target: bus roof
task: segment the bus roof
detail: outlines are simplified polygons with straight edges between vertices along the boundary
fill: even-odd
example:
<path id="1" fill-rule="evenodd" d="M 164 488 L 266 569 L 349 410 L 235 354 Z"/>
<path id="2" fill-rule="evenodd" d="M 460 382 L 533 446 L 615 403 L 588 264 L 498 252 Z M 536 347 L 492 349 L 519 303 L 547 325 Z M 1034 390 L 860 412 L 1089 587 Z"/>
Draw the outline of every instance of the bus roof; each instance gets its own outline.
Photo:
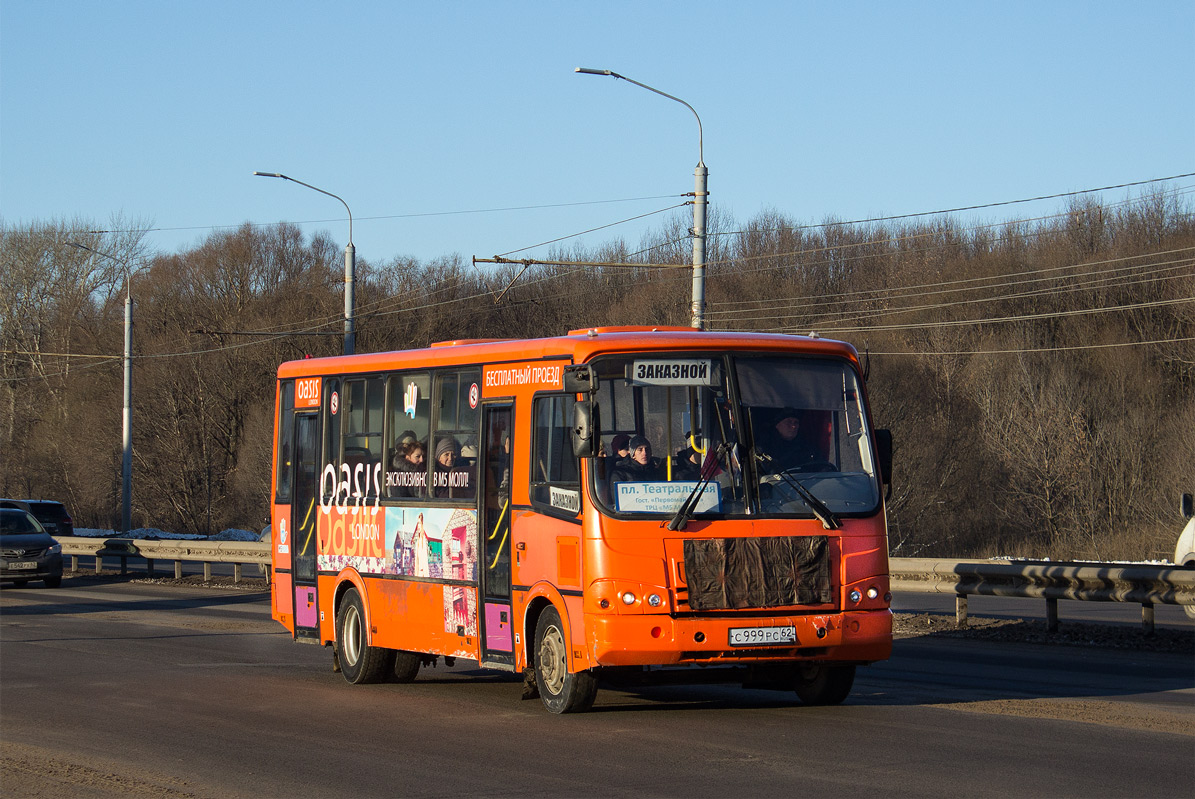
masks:
<path id="1" fill-rule="evenodd" d="M 554 359 L 568 359 L 576 363 L 584 363 L 597 356 L 622 352 L 697 350 L 768 350 L 839 356 L 858 362 L 857 350 L 849 343 L 820 337 L 772 333 L 699 331 L 686 327 L 662 326 L 623 326 L 578 329 L 561 336 L 530 339 L 472 339 L 437 342 L 426 348 L 307 359 L 284 362 L 278 369 L 278 378 L 318 374 L 362 373 L 397 369 Z"/>

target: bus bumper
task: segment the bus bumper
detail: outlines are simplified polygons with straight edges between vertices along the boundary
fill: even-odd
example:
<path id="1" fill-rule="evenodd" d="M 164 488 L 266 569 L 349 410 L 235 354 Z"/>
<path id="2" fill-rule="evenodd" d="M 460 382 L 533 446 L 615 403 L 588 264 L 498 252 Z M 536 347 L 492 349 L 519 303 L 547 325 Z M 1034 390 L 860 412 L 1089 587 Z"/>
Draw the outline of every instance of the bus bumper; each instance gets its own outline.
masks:
<path id="1" fill-rule="evenodd" d="M 759 616 L 725 616 L 715 615 L 673 618 L 667 615 L 619 615 L 587 614 L 588 645 L 594 661 L 601 666 L 663 665 L 697 663 L 745 663 L 788 660 L 865 663 L 888 659 L 892 645 L 892 615 L 889 609 L 826 614 Z M 731 645 L 732 632 L 750 628 L 786 628 L 795 628 L 795 643 Z"/>

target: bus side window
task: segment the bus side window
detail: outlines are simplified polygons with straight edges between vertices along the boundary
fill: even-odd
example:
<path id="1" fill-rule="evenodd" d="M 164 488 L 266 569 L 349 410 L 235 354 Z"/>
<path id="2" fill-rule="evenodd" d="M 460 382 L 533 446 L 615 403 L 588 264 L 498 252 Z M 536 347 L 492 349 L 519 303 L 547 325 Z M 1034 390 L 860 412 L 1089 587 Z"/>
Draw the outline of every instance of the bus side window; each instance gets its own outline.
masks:
<path id="1" fill-rule="evenodd" d="M 432 486 L 434 496 L 441 498 L 466 499 L 476 497 L 477 442 L 480 395 L 480 373 L 474 369 L 460 372 L 441 372 L 436 375 L 434 434 L 429 446 L 429 458 L 432 462 Z"/>
<path id="2" fill-rule="evenodd" d="M 291 501 L 292 457 L 291 451 L 293 436 L 294 414 L 294 381 L 288 380 L 281 384 L 281 397 L 279 405 L 279 417 L 277 421 L 278 438 L 277 445 L 276 480 L 277 487 L 275 500 L 276 504 L 287 504 Z"/>
<path id="3" fill-rule="evenodd" d="M 430 439 L 431 421 L 431 376 L 427 372 L 416 373 L 402 373 L 391 376 L 387 393 L 387 414 L 389 418 L 387 456 L 383 469 L 388 475 L 384 482 L 389 497 L 427 497 L 427 475 L 432 454 L 429 448 L 435 445 Z M 416 463 L 404 458 L 404 446 L 409 440 L 423 445 L 422 462 Z"/>
<path id="4" fill-rule="evenodd" d="M 339 465 L 342 461 L 341 454 L 341 421 L 343 414 L 340 410 L 340 381 L 336 378 L 328 378 L 325 382 L 323 399 L 324 415 L 324 430 L 323 467 L 332 466 L 336 471 L 332 480 L 319 479 L 323 494 L 322 499 L 324 504 L 333 503 L 340 490 L 340 480 Z"/>
<path id="5" fill-rule="evenodd" d="M 578 460 L 573 454 L 570 437 L 573 407 L 576 399 L 573 395 L 536 397 L 532 408 L 535 422 L 532 446 L 532 475 L 530 495 L 533 504 L 545 507 L 555 513 L 575 517 L 580 510 L 580 489 Z"/>

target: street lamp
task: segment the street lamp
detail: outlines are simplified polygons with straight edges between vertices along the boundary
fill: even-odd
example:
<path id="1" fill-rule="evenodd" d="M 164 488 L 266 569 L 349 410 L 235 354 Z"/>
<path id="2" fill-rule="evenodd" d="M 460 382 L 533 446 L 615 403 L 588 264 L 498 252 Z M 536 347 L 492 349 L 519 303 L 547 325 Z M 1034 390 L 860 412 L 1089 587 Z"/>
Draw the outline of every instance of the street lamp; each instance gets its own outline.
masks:
<path id="1" fill-rule="evenodd" d="M 277 178 L 287 180 L 334 198 L 343 204 L 349 217 L 349 236 L 348 243 L 345 249 L 345 282 L 344 339 L 344 355 L 350 355 L 355 352 L 354 301 L 355 255 L 355 247 L 352 240 L 352 216 L 348 205 L 341 197 L 324 190 L 283 174 L 255 171 L 254 176 Z"/>
<path id="2" fill-rule="evenodd" d="M 132 474 L 131 411 L 132 380 L 131 375 L 132 313 L 131 290 L 131 269 L 127 261 L 75 242 L 67 242 L 68 245 L 112 260 L 124 267 L 126 295 L 124 309 L 123 395 L 123 413 L 122 417 L 123 437 L 122 476 L 122 534 L 127 534 L 131 526 Z"/>
<path id="3" fill-rule="evenodd" d="M 699 129 L 699 160 L 694 172 L 695 182 L 693 226 L 693 253 L 692 316 L 691 327 L 700 331 L 704 326 L 705 301 L 704 282 L 705 260 L 705 233 L 708 190 L 707 186 L 708 172 L 703 160 L 703 135 L 700 117 L 692 106 L 678 98 L 612 71 L 604 69 L 592 69 L 577 67 L 575 73 L 608 76 L 623 80 L 684 105 L 695 115 Z"/>

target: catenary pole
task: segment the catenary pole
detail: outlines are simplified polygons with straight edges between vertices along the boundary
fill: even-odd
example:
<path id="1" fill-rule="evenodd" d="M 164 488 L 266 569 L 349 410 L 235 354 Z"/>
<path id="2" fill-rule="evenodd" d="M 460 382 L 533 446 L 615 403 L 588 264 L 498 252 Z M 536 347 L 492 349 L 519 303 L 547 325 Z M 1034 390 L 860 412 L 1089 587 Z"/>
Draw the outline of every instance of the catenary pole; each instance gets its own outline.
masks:
<path id="1" fill-rule="evenodd" d="M 131 527 L 132 478 L 132 444 L 131 427 L 132 373 L 132 331 L 133 325 L 131 291 L 131 269 L 128 262 L 110 254 L 98 251 L 76 242 L 67 242 L 68 245 L 109 259 L 123 266 L 125 275 L 123 370 L 122 450 L 122 495 L 121 534 L 127 534 Z"/>

